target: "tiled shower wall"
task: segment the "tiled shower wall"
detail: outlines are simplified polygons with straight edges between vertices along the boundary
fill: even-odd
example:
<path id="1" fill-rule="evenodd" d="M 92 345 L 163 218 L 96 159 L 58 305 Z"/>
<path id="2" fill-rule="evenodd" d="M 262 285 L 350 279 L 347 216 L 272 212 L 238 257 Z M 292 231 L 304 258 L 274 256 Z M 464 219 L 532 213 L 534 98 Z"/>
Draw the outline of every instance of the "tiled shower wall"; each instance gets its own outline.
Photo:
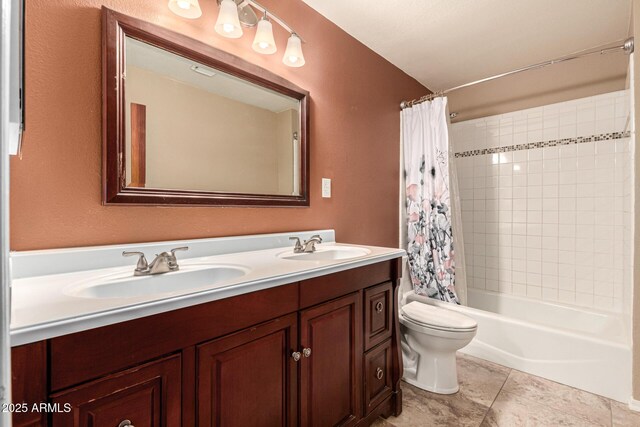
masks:
<path id="1" fill-rule="evenodd" d="M 459 180 L 468 282 L 468 287 L 618 312 L 623 311 L 623 298 L 629 275 L 623 272 L 630 267 L 631 185 L 630 139 L 628 135 L 629 107 L 629 91 L 621 91 L 572 101 L 454 124 L 451 129 L 451 143 L 455 153 Z"/>

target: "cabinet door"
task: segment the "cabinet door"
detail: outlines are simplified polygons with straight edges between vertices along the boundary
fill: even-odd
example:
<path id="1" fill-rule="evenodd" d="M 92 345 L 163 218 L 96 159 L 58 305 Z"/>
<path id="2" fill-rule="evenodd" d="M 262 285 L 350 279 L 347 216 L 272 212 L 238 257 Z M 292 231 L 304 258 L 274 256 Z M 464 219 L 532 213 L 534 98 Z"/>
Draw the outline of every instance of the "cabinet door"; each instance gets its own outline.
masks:
<path id="1" fill-rule="evenodd" d="M 198 346 L 197 353 L 197 376 L 198 426 L 259 427 L 295 426 L 297 417 L 296 385 L 297 381 L 297 363 L 292 357 L 292 353 L 297 350 L 297 314 L 292 314 Z"/>
<path id="2" fill-rule="evenodd" d="M 302 311 L 300 317 L 300 347 L 310 349 L 310 354 L 300 360 L 301 375 L 300 386 L 301 426 L 345 426 L 355 424 L 360 413 L 360 387 L 362 352 L 361 299 L 360 294 L 355 293 L 348 296 Z"/>
<path id="3" fill-rule="evenodd" d="M 11 348 L 12 374 L 12 401 L 19 404 L 17 409 L 13 410 L 13 427 L 45 427 L 47 423 L 46 412 L 33 411 L 33 405 L 47 401 L 47 364 L 46 341 L 38 342 Z M 27 409 L 21 405 L 26 403 Z"/>
<path id="4" fill-rule="evenodd" d="M 52 396 L 52 402 L 57 405 L 58 411 L 52 415 L 53 427 L 114 427 L 131 425 L 138 427 L 164 427 L 179 426 L 181 418 L 181 360 L 179 354 L 156 361 L 112 375 Z"/>

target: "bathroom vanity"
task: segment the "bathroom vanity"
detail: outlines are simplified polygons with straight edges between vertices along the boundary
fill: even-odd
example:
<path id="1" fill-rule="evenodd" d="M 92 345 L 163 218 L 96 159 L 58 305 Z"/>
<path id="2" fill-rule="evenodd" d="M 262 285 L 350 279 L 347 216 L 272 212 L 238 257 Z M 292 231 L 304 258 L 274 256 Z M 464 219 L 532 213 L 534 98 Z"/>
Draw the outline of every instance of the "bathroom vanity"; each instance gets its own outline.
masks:
<path id="1" fill-rule="evenodd" d="M 333 231 L 319 232 L 325 240 L 314 254 L 294 254 L 287 237 L 295 234 L 307 239 L 312 233 L 299 233 L 56 251 L 45 251 L 14 255 L 15 274 L 28 276 L 31 266 L 43 261 L 48 274 L 19 278 L 14 281 L 14 329 L 13 367 L 14 403 L 49 403 L 54 412 L 14 413 L 16 426 L 246 426 L 297 426 L 369 425 L 378 417 L 401 413 L 401 362 L 397 317 L 397 289 L 403 250 L 334 244 Z M 146 287 L 152 280 L 184 277 L 204 266 L 242 266 L 244 275 L 225 278 L 209 288 L 199 283 L 196 288 L 183 289 L 167 288 L 160 294 L 138 292 L 124 298 L 107 293 L 115 277 L 133 282 L 128 285 Z M 193 258 L 181 259 L 181 270 L 156 277 L 131 279 L 134 261 L 118 256 L 122 250 L 157 250 L 180 245 L 190 246 Z M 115 261 L 119 266 L 104 264 L 89 270 L 62 272 L 70 259 L 87 260 L 90 255 Z M 239 245 L 249 249 L 238 253 Z"/>
<path id="2" fill-rule="evenodd" d="M 402 371 L 397 318 L 397 290 L 402 249 L 336 244 L 333 230 L 31 252 L 12 254 L 13 280 L 12 294 L 13 402 L 21 405 L 13 415 L 16 426 L 86 427 L 177 426 L 342 426 L 370 425 L 377 417 L 400 413 L 402 400 L 399 385 Z M 115 204 L 309 207 L 309 92 L 272 72 L 169 29 L 102 8 L 103 145 L 103 204 Z M 161 254 L 153 262 L 121 256 Z M 45 403 L 42 410 L 33 410 L 33 404 Z M 304 241 L 294 247 L 291 236 Z M 319 234 L 314 252 L 313 235 Z"/>

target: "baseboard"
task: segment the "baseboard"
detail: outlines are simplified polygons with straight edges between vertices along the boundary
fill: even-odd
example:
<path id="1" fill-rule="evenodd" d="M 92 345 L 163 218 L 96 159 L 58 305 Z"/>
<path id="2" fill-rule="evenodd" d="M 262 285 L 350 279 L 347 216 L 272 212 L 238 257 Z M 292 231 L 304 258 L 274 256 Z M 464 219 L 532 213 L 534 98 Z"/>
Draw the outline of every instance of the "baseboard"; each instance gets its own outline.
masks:
<path id="1" fill-rule="evenodd" d="M 635 411 L 640 412 L 640 400 L 636 400 L 632 398 L 629 399 L 628 407 L 633 411 Z"/>

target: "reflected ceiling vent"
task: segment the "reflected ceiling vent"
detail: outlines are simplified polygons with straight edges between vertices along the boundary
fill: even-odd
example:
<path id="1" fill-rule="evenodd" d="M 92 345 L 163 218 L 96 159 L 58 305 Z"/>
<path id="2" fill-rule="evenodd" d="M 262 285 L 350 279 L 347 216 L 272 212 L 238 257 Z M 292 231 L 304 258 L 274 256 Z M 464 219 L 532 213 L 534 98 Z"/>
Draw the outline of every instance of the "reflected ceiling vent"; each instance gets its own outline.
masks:
<path id="1" fill-rule="evenodd" d="M 212 70 L 201 66 L 195 65 L 191 65 L 190 69 L 195 72 L 208 77 L 212 77 L 217 74 Z"/>

